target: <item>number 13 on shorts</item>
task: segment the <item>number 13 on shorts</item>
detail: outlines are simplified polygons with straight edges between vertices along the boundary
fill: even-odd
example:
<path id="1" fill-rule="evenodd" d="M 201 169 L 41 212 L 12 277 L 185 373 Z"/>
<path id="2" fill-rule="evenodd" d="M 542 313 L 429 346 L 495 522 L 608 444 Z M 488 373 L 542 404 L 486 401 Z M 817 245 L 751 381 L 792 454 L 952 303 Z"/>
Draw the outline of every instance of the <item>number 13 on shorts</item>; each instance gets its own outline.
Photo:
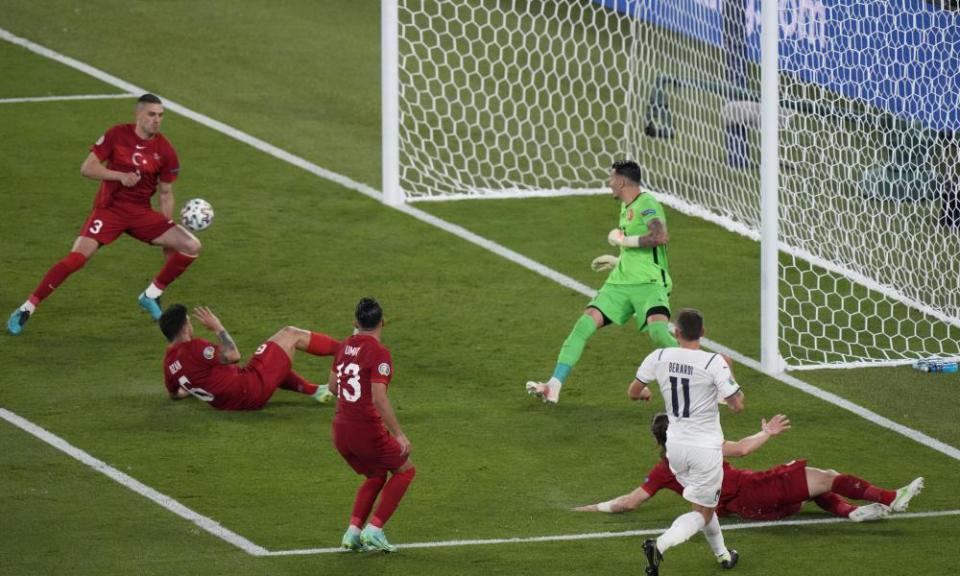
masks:
<path id="1" fill-rule="evenodd" d="M 361 397 L 361 391 L 359 373 L 360 368 L 358 364 L 354 363 L 336 365 L 338 392 L 339 398 L 351 402 L 356 402 Z M 348 377 L 344 383 L 344 376 Z"/>

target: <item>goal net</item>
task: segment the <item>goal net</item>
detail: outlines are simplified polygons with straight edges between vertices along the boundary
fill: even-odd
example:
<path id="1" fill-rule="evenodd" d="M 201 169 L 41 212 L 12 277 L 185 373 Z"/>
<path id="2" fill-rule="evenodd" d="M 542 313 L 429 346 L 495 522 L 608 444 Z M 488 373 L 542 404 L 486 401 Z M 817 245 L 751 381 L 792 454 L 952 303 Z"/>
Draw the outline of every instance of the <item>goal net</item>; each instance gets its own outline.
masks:
<path id="1" fill-rule="evenodd" d="M 758 240 L 760 228 L 760 0 L 467 0 L 463 1 L 399 0 L 399 179 L 406 201 L 546 195 L 598 192 L 612 159 L 635 157 L 648 173 L 648 185 L 666 204 Z M 926 356 L 960 356 L 960 47 L 960 14 L 950 0 L 866 0 L 780 0 L 779 217 L 779 352 L 787 368 L 895 364 Z"/>

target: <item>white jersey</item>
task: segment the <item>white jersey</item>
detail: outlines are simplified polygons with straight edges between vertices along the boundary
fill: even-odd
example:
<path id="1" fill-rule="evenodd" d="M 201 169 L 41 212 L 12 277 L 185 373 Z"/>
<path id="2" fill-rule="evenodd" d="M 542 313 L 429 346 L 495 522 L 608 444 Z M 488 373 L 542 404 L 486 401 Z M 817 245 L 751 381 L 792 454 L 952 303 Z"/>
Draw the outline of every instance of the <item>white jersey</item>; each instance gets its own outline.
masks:
<path id="1" fill-rule="evenodd" d="M 667 348 L 655 350 L 645 358 L 637 371 L 636 379 L 647 384 L 657 381 L 663 396 L 669 421 L 666 442 L 719 449 L 724 440 L 720 424 L 718 402 L 730 397 L 740 390 L 724 358 L 718 354 L 683 348 Z"/>

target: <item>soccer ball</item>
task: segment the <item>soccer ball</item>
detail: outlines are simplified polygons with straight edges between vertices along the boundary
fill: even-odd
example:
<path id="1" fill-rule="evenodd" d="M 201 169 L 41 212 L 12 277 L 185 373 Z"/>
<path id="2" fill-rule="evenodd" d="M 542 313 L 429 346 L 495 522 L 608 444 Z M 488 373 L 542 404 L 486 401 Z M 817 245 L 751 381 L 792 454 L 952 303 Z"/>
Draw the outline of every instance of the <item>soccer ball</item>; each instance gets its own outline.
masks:
<path id="1" fill-rule="evenodd" d="M 212 223 L 214 216 L 214 211 L 210 203 L 205 200 L 198 198 L 187 201 L 180 213 L 182 224 L 187 228 L 194 231 L 202 231 L 209 227 Z"/>

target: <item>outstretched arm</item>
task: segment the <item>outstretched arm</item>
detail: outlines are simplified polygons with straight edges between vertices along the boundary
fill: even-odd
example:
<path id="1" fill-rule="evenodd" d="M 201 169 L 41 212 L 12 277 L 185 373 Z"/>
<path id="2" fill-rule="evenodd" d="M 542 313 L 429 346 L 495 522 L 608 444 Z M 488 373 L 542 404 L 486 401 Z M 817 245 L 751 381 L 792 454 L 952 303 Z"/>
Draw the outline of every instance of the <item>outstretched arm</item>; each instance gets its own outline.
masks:
<path id="1" fill-rule="evenodd" d="M 238 362 L 241 358 L 240 354 L 235 343 L 218 318 L 209 308 L 203 306 L 199 306 L 194 309 L 193 314 L 196 319 L 206 328 L 217 335 L 220 341 L 220 360 L 222 364 L 230 364 Z"/>
<path id="2" fill-rule="evenodd" d="M 646 501 L 652 497 L 642 487 L 638 487 L 631 492 L 608 501 L 572 508 L 571 511 L 588 512 L 597 512 L 620 513 L 634 510 Z"/>
<path id="3" fill-rule="evenodd" d="M 724 457 L 742 457 L 754 452 L 764 445 L 770 437 L 777 435 L 786 430 L 790 429 L 790 421 L 785 415 L 777 414 L 769 421 L 762 419 L 761 424 L 761 430 L 753 435 L 746 437 L 736 442 L 726 441 L 722 446 L 722 452 Z"/>

